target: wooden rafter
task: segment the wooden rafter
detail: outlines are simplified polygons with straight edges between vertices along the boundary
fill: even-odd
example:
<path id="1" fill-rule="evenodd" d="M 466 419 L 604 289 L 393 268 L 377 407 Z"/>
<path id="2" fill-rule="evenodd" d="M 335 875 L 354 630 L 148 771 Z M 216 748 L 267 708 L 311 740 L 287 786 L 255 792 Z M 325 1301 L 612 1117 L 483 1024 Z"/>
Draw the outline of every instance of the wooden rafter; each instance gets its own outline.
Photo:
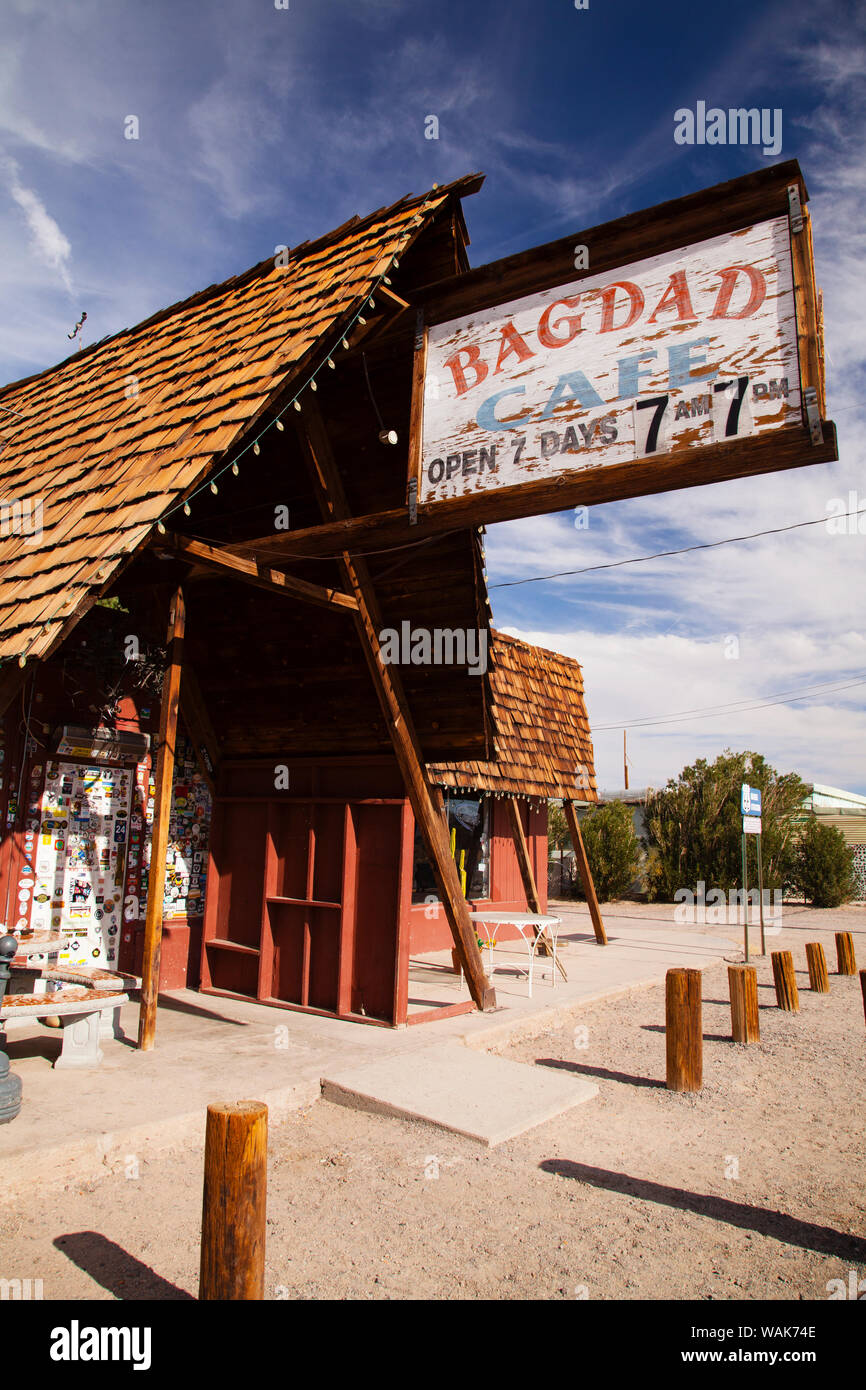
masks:
<path id="1" fill-rule="evenodd" d="M 341 568 L 358 604 L 356 623 L 366 660 L 386 722 L 412 808 L 423 837 L 438 884 L 457 955 L 475 1004 L 484 1011 L 495 1008 L 495 994 L 485 973 L 476 936 L 451 852 L 445 820 L 437 811 L 418 737 L 398 670 L 380 660 L 379 637 L 383 625 L 374 588 L 365 562 L 344 551 L 341 556 Z M 348 517 L 349 508 L 321 415 L 314 404 L 305 409 L 305 426 L 298 426 L 298 437 L 325 517 Z"/>
<path id="2" fill-rule="evenodd" d="M 563 806 L 574 850 L 584 892 L 589 908 L 596 940 L 600 944 L 607 944 L 607 938 L 598 903 L 589 863 L 576 812 L 574 803 L 566 798 Z"/>
<path id="3" fill-rule="evenodd" d="M 179 555 L 193 561 L 197 564 L 271 592 L 283 594 L 323 607 L 355 611 L 358 603 L 350 595 L 305 581 L 260 564 L 257 560 L 233 552 L 221 546 L 194 540 L 176 532 L 160 538 L 160 546 L 174 549 Z M 243 549 L 254 549 L 254 543 L 244 544 Z"/>

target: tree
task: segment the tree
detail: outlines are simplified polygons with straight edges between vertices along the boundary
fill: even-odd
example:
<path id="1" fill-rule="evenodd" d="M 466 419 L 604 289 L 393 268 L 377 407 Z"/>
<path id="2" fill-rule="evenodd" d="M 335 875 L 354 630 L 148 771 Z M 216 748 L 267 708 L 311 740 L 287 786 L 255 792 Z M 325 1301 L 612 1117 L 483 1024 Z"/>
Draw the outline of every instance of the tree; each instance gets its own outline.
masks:
<path id="1" fill-rule="evenodd" d="M 798 819 L 802 817 L 802 803 L 810 788 L 794 773 L 779 775 L 760 754 L 727 750 L 711 764 L 702 758 L 646 800 L 647 841 L 651 851 L 649 874 L 650 898 L 671 902 L 678 888 L 695 888 L 698 882 L 729 892 L 740 885 L 742 828 L 740 788 L 743 781 L 762 791 L 762 852 L 765 889 L 782 889 L 793 881 L 793 850 Z"/>
<path id="2" fill-rule="evenodd" d="M 581 830 L 597 895 L 600 901 L 610 901 L 624 896 L 629 890 L 636 875 L 640 857 L 640 844 L 634 833 L 632 809 L 621 801 L 612 801 L 591 809 L 581 823 Z"/>
<path id="3" fill-rule="evenodd" d="M 811 904 L 819 908 L 835 908 L 854 896 L 856 888 L 852 854 L 840 829 L 821 823 L 813 813 L 803 828 L 795 848 L 792 880 Z"/>

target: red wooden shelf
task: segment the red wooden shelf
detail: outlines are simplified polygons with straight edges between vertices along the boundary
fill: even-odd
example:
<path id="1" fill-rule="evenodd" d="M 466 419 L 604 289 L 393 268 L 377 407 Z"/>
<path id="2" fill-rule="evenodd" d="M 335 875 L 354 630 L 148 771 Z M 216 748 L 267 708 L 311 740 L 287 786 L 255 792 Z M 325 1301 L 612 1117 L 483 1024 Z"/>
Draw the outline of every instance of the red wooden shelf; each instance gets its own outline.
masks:
<path id="1" fill-rule="evenodd" d="M 282 896 L 269 896 L 265 899 L 268 904 L 286 904 L 290 905 L 332 909 L 340 911 L 342 905 L 339 903 Z"/>
<path id="2" fill-rule="evenodd" d="M 244 954 L 257 956 L 261 953 L 259 948 L 246 945 L 234 942 L 224 939 L 210 938 L 205 944 L 210 947 L 216 947 L 220 949 L 232 951 Z"/>

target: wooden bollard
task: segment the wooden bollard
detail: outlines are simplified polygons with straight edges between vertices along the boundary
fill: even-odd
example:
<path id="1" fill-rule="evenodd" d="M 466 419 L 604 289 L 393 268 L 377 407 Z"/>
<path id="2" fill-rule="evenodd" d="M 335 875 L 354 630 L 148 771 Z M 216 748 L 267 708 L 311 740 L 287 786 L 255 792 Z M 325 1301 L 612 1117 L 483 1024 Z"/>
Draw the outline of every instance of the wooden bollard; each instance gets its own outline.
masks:
<path id="1" fill-rule="evenodd" d="M 679 1092 L 700 1091 L 702 1084 L 702 1027 L 701 972 L 694 969 L 677 968 L 668 970 L 666 977 L 666 1083 L 668 1089 Z"/>
<path id="2" fill-rule="evenodd" d="M 806 944 L 806 954 L 810 985 L 811 989 L 816 992 L 829 993 L 830 988 L 825 954 L 821 943 L 814 942 Z"/>
<path id="3" fill-rule="evenodd" d="M 840 975 L 854 976 L 857 971 L 852 934 L 848 932 L 837 932 L 835 937 L 837 956 L 837 970 Z"/>
<path id="4" fill-rule="evenodd" d="M 788 1011 L 799 1011 L 799 1000 L 792 955 L 790 951 L 771 952 L 771 957 L 777 1003 L 780 1009 Z"/>
<path id="5" fill-rule="evenodd" d="M 760 1041 L 760 1032 L 757 987 L 757 972 L 755 967 L 748 965 L 729 965 L 728 969 L 733 1041 L 743 1043 L 756 1042 Z"/>
<path id="6" fill-rule="evenodd" d="M 206 1126 L 199 1300 L 204 1301 L 262 1300 L 264 1296 L 264 1266 L 266 1233 L 267 1105 L 256 1100 L 208 1104 Z"/>

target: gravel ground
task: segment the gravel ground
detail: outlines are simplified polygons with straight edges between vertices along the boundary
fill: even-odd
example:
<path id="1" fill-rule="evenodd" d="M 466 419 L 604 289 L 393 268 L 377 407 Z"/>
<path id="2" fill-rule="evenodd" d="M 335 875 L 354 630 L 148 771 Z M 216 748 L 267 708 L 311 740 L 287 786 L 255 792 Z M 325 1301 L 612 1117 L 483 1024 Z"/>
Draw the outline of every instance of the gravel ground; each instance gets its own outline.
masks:
<path id="1" fill-rule="evenodd" d="M 492 1151 L 431 1128 L 320 1103 L 270 1131 L 267 1297 L 277 1299 L 827 1299 L 830 1279 L 866 1278 L 863 1167 L 864 1016 L 859 980 L 836 976 L 832 933 L 855 919 L 827 913 L 819 930 L 793 930 L 767 944 L 795 950 L 802 1012 L 784 1015 L 775 1008 L 769 961 L 757 960 L 763 1041 L 748 1047 L 729 1042 L 730 1018 L 725 967 L 703 973 L 704 1088 L 695 1096 L 665 1090 L 664 988 L 654 987 L 585 1009 L 565 1028 L 501 1049 L 507 1058 L 597 1079 L 598 1098 Z M 42 1279 L 45 1299 L 180 1299 L 197 1293 L 202 1154 L 186 1152 L 145 1163 L 130 1155 L 128 1176 L 44 1194 L 37 1216 L 0 1213 L 0 1276 Z M 831 972 L 830 996 L 809 992 L 803 941 L 824 940 Z"/>

